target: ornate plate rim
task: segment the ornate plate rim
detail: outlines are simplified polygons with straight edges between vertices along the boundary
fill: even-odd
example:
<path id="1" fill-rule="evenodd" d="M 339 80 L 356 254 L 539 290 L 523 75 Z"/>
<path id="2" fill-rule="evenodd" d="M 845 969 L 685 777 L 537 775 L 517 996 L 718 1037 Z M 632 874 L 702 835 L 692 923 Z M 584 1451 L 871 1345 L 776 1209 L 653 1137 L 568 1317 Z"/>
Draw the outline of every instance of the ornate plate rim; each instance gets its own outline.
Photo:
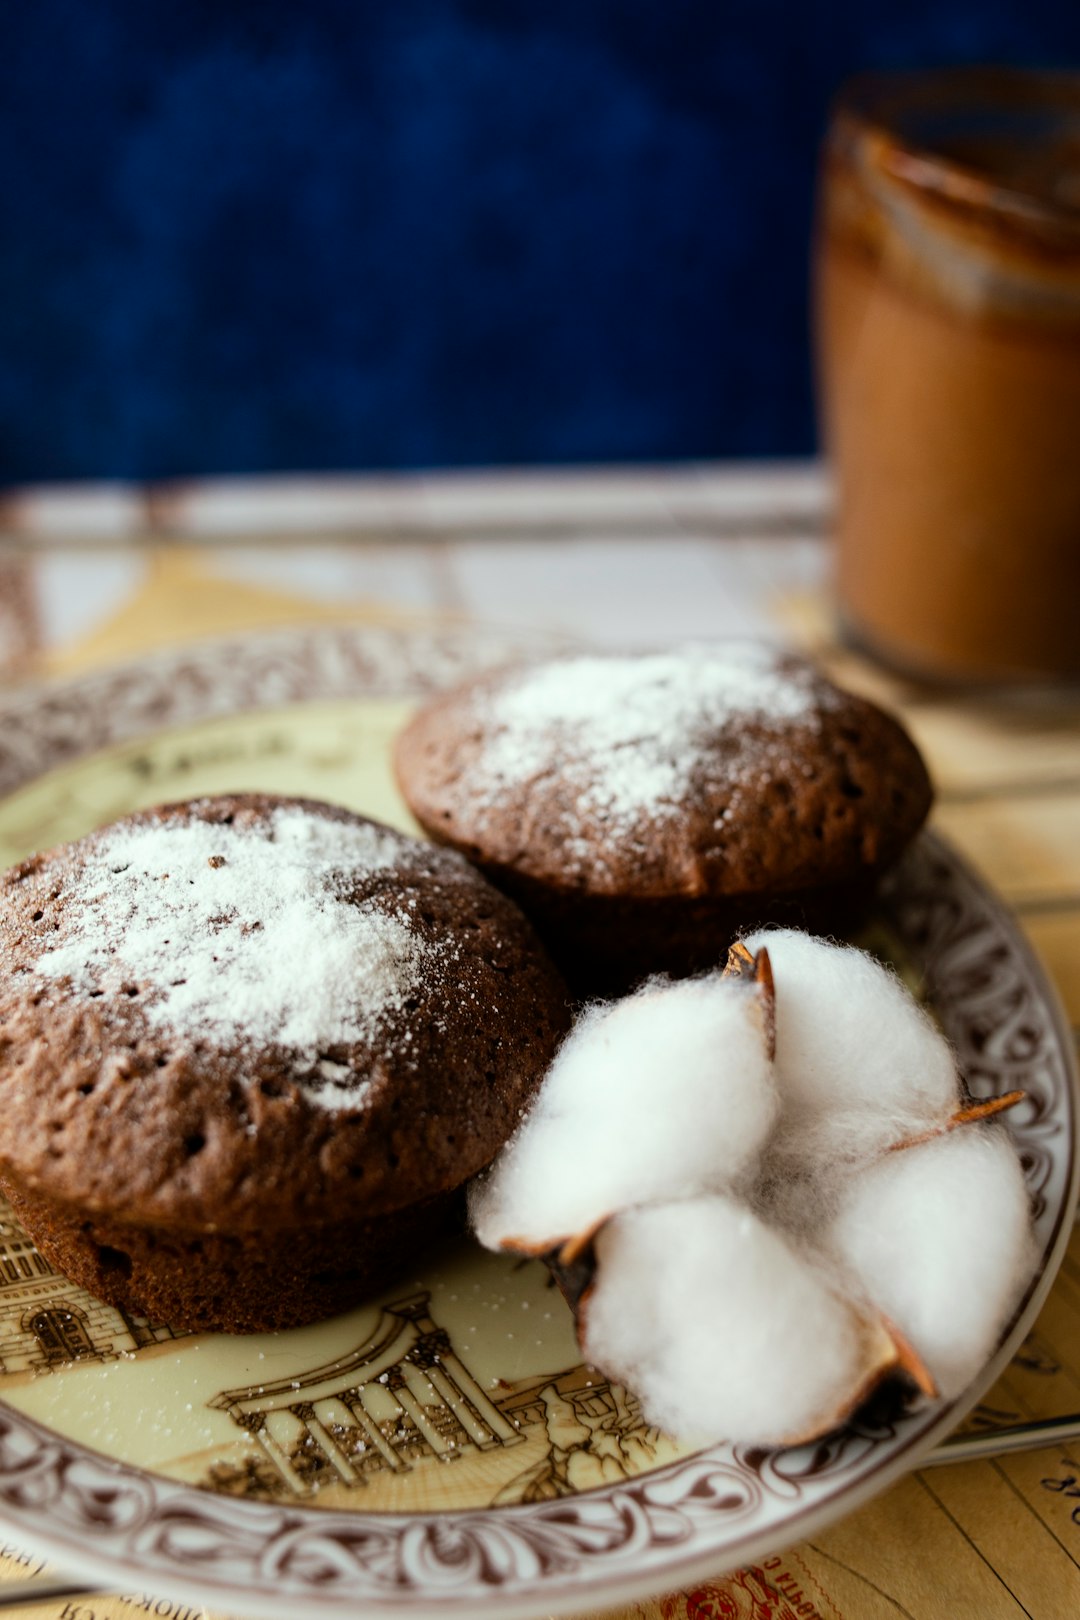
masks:
<path id="1" fill-rule="evenodd" d="M 950 898 L 989 933 L 1040 1020 L 1057 1095 L 1037 1098 L 1029 1135 L 1036 1138 L 1040 1111 L 1066 1141 L 1038 1269 L 998 1350 L 963 1396 L 946 1408 L 907 1415 L 885 1432 L 850 1428 L 818 1447 L 771 1455 L 717 1446 L 630 1480 L 550 1503 L 412 1514 L 357 1514 L 229 1500 L 105 1457 L 58 1435 L 0 1401 L 0 1514 L 31 1546 L 111 1583 L 134 1580 L 181 1600 L 292 1620 L 298 1598 L 327 1612 L 363 1604 L 372 1617 L 465 1611 L 523 1617 L 607 1605 L 708 1578 L 804 1537 L 895 1481 L 974 1405 L 1007 1364 L 1050 1289 L 1065 1246 L 1080 1181 L 1080 1087 L 1065 1018 L 1053 987 L 1004 904 L 941 839 L 926 833 L 887 890 L 886 907 L 936 915 Z M 435 629 L 321 626 L 209 641 L 0 699 L 0 796 L 65 762 L 160 730 L 248 710 L 343 697 L 402 696 L 440 685 L 478 665 L 521 655 L 523 637 L 458 625 Z M 724 1512 L 751 1518 L 767 1493 L 797 1499 L 804 1477 L 836 1483 L 809 1503 L 731 1536 Z M 961 972 L 971 972 L 963 933 L 951 943 Z M 551 649 L 555 638 L 535 637 L 535 649 Z M 927 879 L 921 899 L 917 880 L 920 863 Z M 891 1447 L 876 1466 L 872 1458 L 883 1443 Z"/>

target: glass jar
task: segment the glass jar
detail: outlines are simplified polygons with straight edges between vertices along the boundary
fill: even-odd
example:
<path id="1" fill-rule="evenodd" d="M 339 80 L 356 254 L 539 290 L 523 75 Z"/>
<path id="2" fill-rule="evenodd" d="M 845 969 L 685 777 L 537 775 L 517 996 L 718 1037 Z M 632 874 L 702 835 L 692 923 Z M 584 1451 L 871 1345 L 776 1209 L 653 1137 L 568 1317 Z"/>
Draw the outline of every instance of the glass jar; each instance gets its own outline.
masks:
<path id="1" fill-rule="evenodd" d="M 850 639 L 893 666 L 918 677 L 971 679 L 1080 676 L 1080 76 L 973 69 L 855 81 L 836 106 L 824 153 L 816 248 L 816 330 L 823 428 L 837 480 L 837 589 L 842 623 Z"/>

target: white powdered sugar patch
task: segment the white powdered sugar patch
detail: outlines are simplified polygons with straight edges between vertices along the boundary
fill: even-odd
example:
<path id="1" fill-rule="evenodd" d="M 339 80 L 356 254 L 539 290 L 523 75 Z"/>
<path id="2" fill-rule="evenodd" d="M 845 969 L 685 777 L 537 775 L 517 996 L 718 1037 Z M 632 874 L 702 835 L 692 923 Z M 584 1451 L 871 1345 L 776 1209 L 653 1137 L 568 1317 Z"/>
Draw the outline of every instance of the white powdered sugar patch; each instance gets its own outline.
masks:
<path id="1" fill-rule="evenodd" d="M 38 976 L 69 980 L 78 995 L 122 995 L 130 986 L 146 989 L 140 1003 L 149 1024 L 167 1033 L 263 1045 L 271 1042 L 295 1053 L 294 1071 L 312 1082 L 309 1094 L 324 1107 L 355 1107 L 361 1094 L 348 1068 L 326 1057 L 327 1048 L 371 1038 L 417 987 L 437 950 L 412 931 L 407 911 L 389 912 L 372 902 L 348 903 L 341 892 L 350 875 L 388 869 L 402 861 L 402 841 L 377 827 L 331 820 L 300 809 L 278 808 L 261 824 L 242 826 L 180 821 L 117 828 L 103 835 L 89 852 L 65 898 L 66 937 L 35 963 Z"/>
<path id="2" fill-rule="evenodd" d="M 822 695 L 809 666 L 782 667 L 774 650 L 764 644 L 735 642 L 719 647 L 696 646 L 639 657 L 589 656 L 565 659 L 527 669 L 483 702 L 490 731 L 468 784 L 470 794 L 495 806 L 503 791 L 557 771 L 572 788 L 577 815 L 624 829 L 675 814 L 690 782 L 715 749 L 718 734 L 730 725 L 723 764 L 734 788 L 751 773 L 768 746 L 776 746 L 793 725 L 816 724 Z M 751 720 L 766 732 L 752 740 L 736 735 L 736 725 Z"/>

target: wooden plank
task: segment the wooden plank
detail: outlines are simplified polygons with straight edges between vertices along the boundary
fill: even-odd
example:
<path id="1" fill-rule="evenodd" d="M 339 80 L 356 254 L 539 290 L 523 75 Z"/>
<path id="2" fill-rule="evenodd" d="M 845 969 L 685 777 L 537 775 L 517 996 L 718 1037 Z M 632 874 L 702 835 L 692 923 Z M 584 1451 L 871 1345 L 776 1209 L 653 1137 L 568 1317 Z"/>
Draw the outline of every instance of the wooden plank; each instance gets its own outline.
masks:
<path id="1" fill-rule="evenodd" d="M 986 876 L 1008 901 L 1018 907 L 1042 907 L 1080 901 L 1080 790 L 1038 797 L 945 803 L 936 807 L 935 824 Z"/>
<path id="2" fill-rule="evenodd" d="M 1019 1493 L 996 1461 L 964 1464 L 919 1477 L 923 1486 L 969 1544 L 994 1572 L 1002 1587 L 1032 1620 L 1073 1620 L 1080 1611 L 1080 1567 L 1067 1546 L 1037 1512 L 1032 1493 Z M 1074 1529 L 1075 1547 L 1080 1551 L 1080 1533 Z"/>
<path id="3" fill-rule="evenodd" d="M 908 707 L 905 719 L 926 758 L 941 798 L 1022 794 L 1051 790 L 1063 784 L 1080 793 L 1080 704 L 971 703 L 966 705 Z"/>
<path id="4" fill-rule="evenodd" d="M 1074 1027 L 1080 1028 L 1080 900 L 1077 905 L 1065 910 L 1028 915 L 1024 920 L 1025 932 L 1054 982 L 1062 999 L 1067 1016 Z"/>

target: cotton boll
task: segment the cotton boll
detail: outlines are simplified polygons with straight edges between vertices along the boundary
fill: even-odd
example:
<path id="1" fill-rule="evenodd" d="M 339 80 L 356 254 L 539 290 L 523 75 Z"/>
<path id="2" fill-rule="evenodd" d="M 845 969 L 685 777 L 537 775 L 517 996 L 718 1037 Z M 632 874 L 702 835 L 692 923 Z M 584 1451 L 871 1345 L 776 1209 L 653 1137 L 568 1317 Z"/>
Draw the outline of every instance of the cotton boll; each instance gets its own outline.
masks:
<path id="1" fill-rule="evenodd" d="M 782 1150 L 809 1163 L 860 1159 L 933 1126 L 942 1126 L 959 1105 L 960 1091 L 954 1059 L 947 1043 L 896 976 L 863 951 L 831 944 L 795 930 L 768 930 L 752 935 L 744 942 L 753 952 L 766 947 L 772 964 L 776 997 L 776 1069 L 783 1113 Z"/>
<path id="2" fill-rule="evenodd" d="M 575 1235 L 626 1206 L 728 1185 L 756 1160 L 776 1118 L 777 1100 L 763 1035 L 760 992 L 754 985 L 714 976 L 697 980 L 649 985 L 630 998 L 586 1013 L 558 1054 L 529 1117 L 473 1194 L 471 1213 L 477 1236 L 491 1248 L 516 1239 L 542 1247 Z"/>
<path id="3" fill-rule="evenodd" d="M 1014 1307 L 1033 1255 L 1029 1203 L 1019 1161 L 1006 1135 L 997 1127 L 967 1126 L 920 1145 L 889 1154 L 852 1176 L 840 1211 L 827 1234 L 824 1245 L 855 1275 L 865 1292 L 910 1341 L 929 1368 L 943 1396 L 957 1395 L 986 1361 Z"/>
<path id="4" fill-rule="evenodd" d="M 596 1240 L 597 1277 L 582 1306 L 582 1350 L 591 1362 L 638 1394 L 646 1420 L 685 1438 L 780 1443 L 824 1432 L 840 1420 L 881 1372 L 882 1341 L 874 1341 L 852 1305 L 839 1296 L 809 1259 L 732 1198 L 715 1195 L 625 1212 L 605 1226 Z M 891 1346 L 884 1344 L 885 1360 L 892 1361 Z"/>

